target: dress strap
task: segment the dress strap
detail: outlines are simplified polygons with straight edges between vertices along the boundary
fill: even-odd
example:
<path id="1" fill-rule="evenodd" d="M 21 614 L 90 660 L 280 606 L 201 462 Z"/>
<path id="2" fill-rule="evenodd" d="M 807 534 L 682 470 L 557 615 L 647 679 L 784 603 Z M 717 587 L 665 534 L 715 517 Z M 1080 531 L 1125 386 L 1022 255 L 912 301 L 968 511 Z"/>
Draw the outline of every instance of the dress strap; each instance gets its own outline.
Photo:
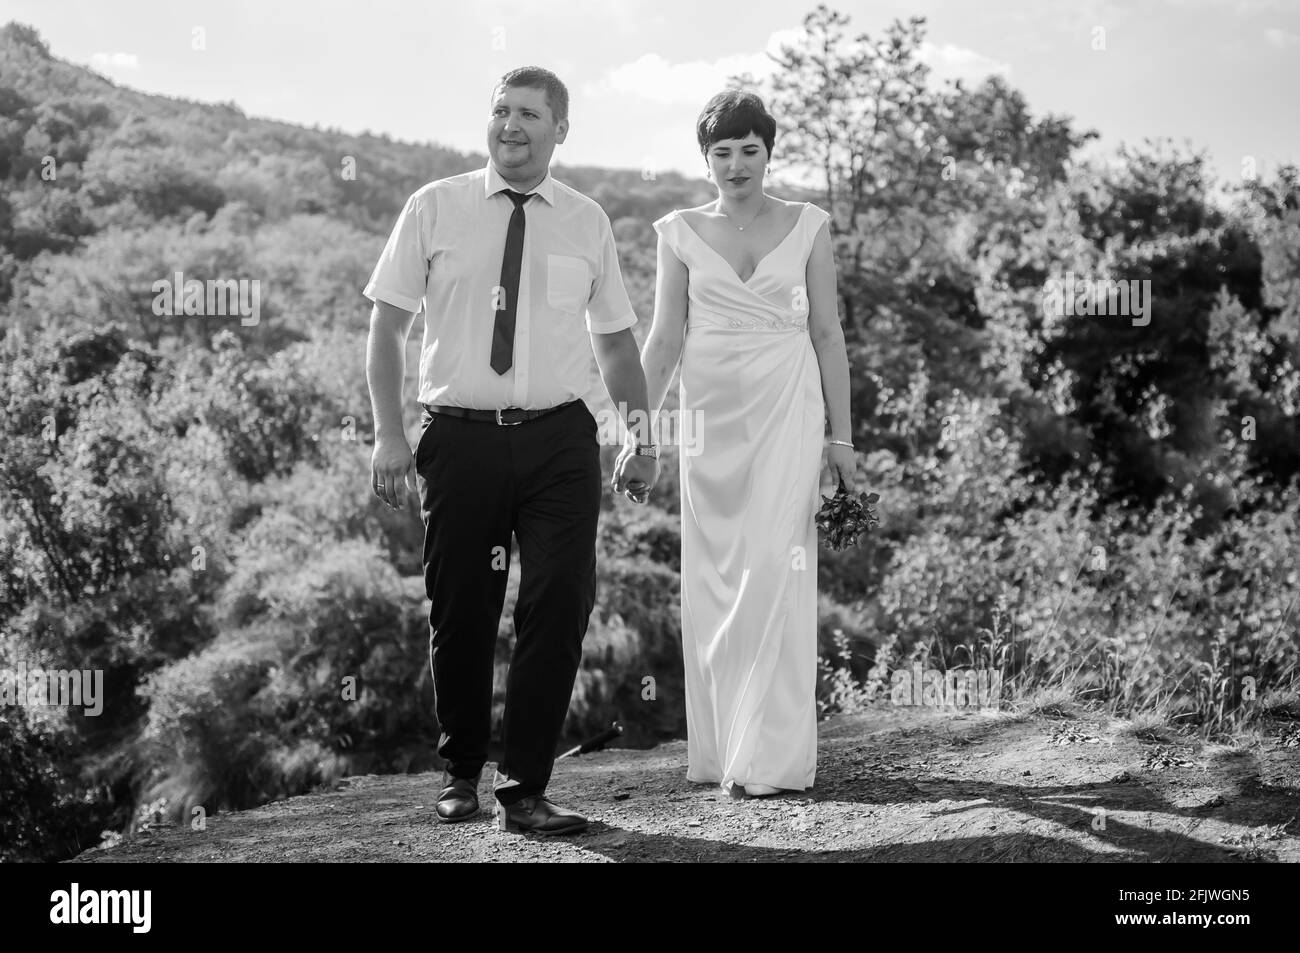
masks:
<path id="1" fill-rule="evenodd" d="M 821 226 L 825 222 L 830 219 L 830 215 L 820 207 L 812 203 L 804 202 L 808 209 L 808 213 L 806 219 L 811 237 L 815 237 Z"/>
<path id="2" fill-rule="evenodd" d="M 681 228 L 686 227 L 681 219 L 680 210 L 673 210 L 652 223 L 652 226 L 657 233 L 665 238 L 670 248 L 678 258 L 684 260 L 681 249 Z"/>

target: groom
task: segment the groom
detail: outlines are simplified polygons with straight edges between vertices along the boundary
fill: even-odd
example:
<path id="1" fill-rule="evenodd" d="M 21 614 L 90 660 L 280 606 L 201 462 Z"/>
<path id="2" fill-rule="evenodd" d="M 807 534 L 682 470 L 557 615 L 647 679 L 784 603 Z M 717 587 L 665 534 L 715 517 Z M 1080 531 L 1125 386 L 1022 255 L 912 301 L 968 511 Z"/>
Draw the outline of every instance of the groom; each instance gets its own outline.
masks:
<path id="1" fill-rule="evenodd" d="M 388 506 L 403 509 L 409 482 L 417 474 L 424 529 L 423 565 L 430 610 L 430 653 L 445 772 L 435 811 L 442 822 L 466 821 L 479 811 L 478 784 L 489 742 L 498 625 L 506 591 L 512 533 L 518 543 L 521 579 L 514 619 L 516 643 L 508 675 L 503 727 L 504 754 L 493 782 L 499 829 L 560 835 L 586 830 L 587 818 L 553 804 L 545 795 L 595 599 L 595 541 L 601 492 L 597 424 L 584 402 L 592 351 L 613 404 L 646 420 L 647 389 L 631 327 L 637 322 L 625 289 L 608 217 L 594 201 L 551 178 L 548 169 L 555 146 L 568 135 L 568 92 L 554 73 L 531 66 L 506 73 L 494 88 L 487 131 L 488 167 L 429 183 L 409 197 L 363 293 L 374 303 L 368 341 L 367 372 L 376 428 L 372 465 L 372 489 Z M 420 308 L 425 314 L 418 387 L 425 425 L 413 454 L 403 432 L 401 405 L 405 339 Z M 657 449 L 649 443 L 625 448 L 619 482 L 653 487 L 658 474 Z"/>

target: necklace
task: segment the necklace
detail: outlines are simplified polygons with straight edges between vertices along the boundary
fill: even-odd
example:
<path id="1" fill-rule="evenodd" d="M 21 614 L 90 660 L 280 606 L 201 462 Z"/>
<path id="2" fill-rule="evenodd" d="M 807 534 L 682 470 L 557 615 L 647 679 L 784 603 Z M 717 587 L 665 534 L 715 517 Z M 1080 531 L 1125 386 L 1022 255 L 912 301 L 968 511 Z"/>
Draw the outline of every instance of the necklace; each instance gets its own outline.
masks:
<path id="1" fill-rule="evenodd" d="M 767 201 L 765 193 L 764 195 L 763 202 L 758 212 L 754 215 L 746 226 L 737 225 L 735 222 L 722 206 L 721 200 L 719 200 L 719 209 L 738 230 L 743 232 L 745 228 L 752 224 L 765 210 L 767 206 Z"/>

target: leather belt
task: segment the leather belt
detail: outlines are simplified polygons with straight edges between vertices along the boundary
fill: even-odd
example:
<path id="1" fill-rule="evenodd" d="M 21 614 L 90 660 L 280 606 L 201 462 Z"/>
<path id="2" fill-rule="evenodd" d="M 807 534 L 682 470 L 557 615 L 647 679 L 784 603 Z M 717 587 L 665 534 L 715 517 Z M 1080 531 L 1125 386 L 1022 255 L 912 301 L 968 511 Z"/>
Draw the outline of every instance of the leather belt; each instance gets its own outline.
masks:
<path id="1" fill-rule="evenodd" d="M 480 422 L 493 423 L 502 426 L 513 426 L 573 406 L 579 400 L 573 400 L 551 408 L 539 409 L 508 408 L 493 410 L 466 408 L 444 405 L 420 405 L 429 412 Z"/>

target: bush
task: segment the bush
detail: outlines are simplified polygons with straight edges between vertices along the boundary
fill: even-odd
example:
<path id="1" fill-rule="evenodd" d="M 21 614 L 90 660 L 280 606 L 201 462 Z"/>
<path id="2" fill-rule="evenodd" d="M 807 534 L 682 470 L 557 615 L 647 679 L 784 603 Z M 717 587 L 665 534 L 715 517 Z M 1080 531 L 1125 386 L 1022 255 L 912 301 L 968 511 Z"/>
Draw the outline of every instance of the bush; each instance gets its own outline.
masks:
<path id="1" fill-rule="evenodd" d="M 348 542 L 285 560 L 283 551 L 243 554 L 224 599 L 233 628 L 199 653 L 174 664 L 151 678 L 140 692 L 149 702 L 149 718 L 142 740 L 145 757 L 158 766 L 147 783 L 143 799 L 166 798 L 171 810 L 182 818 L 200 804 L 205 810 L 238 809 L 302 792 L 349 774 L 428 767 L 433 763 L 430 740 L 436 736 L 425 631 L 418 605 L 419 590 L 401 583 L 377 550 L 368 543 Z"/>
<path id="2" fill-rule="evenodd" d="M 65 768 L 74 755 L 56 729 L 31 725 L 23 708 L 0 707 L 0 863 L 54 861 L 97 843 L 99 831 L 110 822 L 111 812 L 83 791 L 76 777 Z"/>
<path id="3" fill-rule="evenodd" d="M 583 660 L 575 687 L 566 729 L 572 737 L 586 737 L 608 727 L 612 720 L 618 719 L 625 727 L 624 744 L 643 747 L 665 738 L 680 737 L 685 729 L 684 675 L 681 648 L 679 574 L 655 562 L 622 557 L 604 559 L 599 565 L 597 604 L 584 645 Z"/>

